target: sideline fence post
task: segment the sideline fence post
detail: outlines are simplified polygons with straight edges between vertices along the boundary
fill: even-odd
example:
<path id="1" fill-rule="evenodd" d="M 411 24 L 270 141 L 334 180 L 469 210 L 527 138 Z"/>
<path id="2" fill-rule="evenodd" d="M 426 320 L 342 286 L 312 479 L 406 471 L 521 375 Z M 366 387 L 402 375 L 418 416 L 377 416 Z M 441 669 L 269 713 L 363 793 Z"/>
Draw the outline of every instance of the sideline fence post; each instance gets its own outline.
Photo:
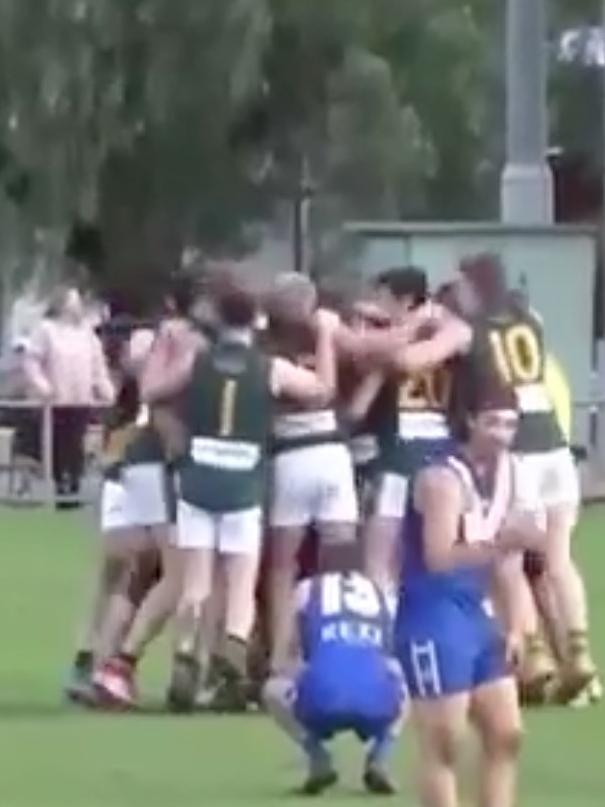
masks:
<path id="1" fill-rule="evenodd" d="M 53 446 L 52 413 L 52 405 L 49 403 L 45 403 L 42 412 L 42 453 L 44 485 L 44 498 L 45 506 L 54 510 L 55 498 L 55 494 L 53 468 Z"/>

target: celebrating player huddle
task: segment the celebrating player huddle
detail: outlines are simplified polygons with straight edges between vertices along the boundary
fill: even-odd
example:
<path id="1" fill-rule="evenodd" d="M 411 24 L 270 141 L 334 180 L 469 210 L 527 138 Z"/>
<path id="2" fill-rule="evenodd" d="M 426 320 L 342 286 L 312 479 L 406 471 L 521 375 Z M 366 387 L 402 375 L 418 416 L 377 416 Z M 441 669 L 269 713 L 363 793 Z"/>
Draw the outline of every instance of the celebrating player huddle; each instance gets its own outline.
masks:
<path id="1" fill-rule="evenodd" d="M 136 705 L 136 667 L 147 645 L 174 616 L 174 652 L 167 701 L 173 711 L 189 711 L 200 703 L 219 711 L 244 709 L 256 692 L 278 723 L 305 752 L 309 767 L 305 793 L 320 793 L 337 781 L 327 743 L 338 732 L 352 731 L 368 745 L 363 776 L 368 791 L 385 794 L 396 790 L 386 767 L 409 699 L 420 743 L 421 799 L 433 807 L 456 805 L 455 752 L 466 722 L 471 719 L 481 738 L 483 804 L 512 806 L 522 725 L 517 699 L 570 701 L 598 683 L 588 644 L 586 598 L 569 546 L 580 503 L 576 471 L 545 384 L 546 351 L 540 317 L 506 288 L 504 269 L 492 255 L 465 260 L 453 282 L 430 300 L 425 274 L 416 268 L 392 269 L 380 275 L 364 296 L 342 302 L 338 312 L 319 307 L 314 284 L 299 275 L 281 275 L 262 296 L 232 270 L 221 271 L 203 292 L 215 317 L 203 328 L 191 316 L 198 294 L 182 281 L 167 298 L 167 314 L 154 331 L 135 331 L 125 345 L 116 373 L 122 391 L 107 431 L 106 474 L 100 505 L 104 552 L 96 602 L 67 687 L 71 698 L 103 708 Z"/>

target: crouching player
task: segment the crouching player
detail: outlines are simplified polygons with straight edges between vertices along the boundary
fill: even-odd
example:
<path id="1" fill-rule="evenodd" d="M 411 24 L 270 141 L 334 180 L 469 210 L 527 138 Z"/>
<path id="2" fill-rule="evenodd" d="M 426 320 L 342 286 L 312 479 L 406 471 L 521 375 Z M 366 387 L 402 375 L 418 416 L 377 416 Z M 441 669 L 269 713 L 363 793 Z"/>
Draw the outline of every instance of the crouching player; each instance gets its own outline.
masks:
<path id="1" fill-rule="evenodd" d="M 301 582 L 296 591 L 298 626 L 292 625 L 291 646 L 298 649 L 299 662 L 294 664 L 289 673 L 275 674 L 265 685 L 265 704 L 275 720 L 304 751 L 308 761 L 309 773 L 302 791 L 309 796 L 319 794 L 337 782 L 338 777 L 325 744 L 339 733 L 351 731 L 368 745 L 363 782 L 370 792 L 388 795 L 396 792 L 385 765 L 401 728 L 404 699 L 403 679 L 397 662 L 390 655 L 392 620 L 384 595 L 374 583 L 357 572 L 324 574 Z"/>

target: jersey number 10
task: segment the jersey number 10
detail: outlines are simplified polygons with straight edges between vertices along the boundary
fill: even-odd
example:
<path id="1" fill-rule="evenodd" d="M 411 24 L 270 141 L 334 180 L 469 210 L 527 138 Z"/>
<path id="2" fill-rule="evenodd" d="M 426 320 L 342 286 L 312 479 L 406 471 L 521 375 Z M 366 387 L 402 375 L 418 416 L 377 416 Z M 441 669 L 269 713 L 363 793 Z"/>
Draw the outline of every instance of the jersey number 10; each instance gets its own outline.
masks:
<path id="1" fill-rule="evenodd" d="M 542 369 L 542 349 L 535 331 L 527 325 L 519 324 L 503 331 L 491 330 L 489 336 L 493 356 L 499 375 L 506 384 L 530 384 L 540 381 Z"/>
<path id="2" fill-rule="evenodd" d="M 343 613 L 348 613 L 362 618 L 371 619 L 378 617 L 381 612 L 381 603 L 380 596 L 374 584 L 369 580 L 357 575 L 348 576 L 337 574 L 325 576 L 321 582 L 321 602 L 322 614 L 327 617 L 336 616 Z"/>

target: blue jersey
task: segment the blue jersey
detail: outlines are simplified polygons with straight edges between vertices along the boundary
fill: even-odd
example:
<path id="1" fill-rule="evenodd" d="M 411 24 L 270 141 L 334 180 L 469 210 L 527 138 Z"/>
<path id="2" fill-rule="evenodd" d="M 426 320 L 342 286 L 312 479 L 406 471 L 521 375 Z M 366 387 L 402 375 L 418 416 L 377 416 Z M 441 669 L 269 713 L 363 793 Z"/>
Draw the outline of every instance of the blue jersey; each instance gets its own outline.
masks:
<path id="1" fill-rule="evenodd" d="M 401 599 L 411 606 L 429 601 L 436 606 L 442 601 L 454 601 L 461 607 L 473 608 L 481 606 L 489 594 L 491 578 L 491 568 L 489 564 L 463 566 L 447 572 L 435 572 L 428 569 L 425 560 L 423 528 L 423 517 L 413 505 L 413 484 L 410 489 L 411 496 L 403 529 L 404 560 L 401 578 Z M 459 529 L 459 541 L 464 542 L 484 541 L 494 537 L 494 524 L 498 528 L 506 512 L 510 498 L 510 486 L 506 478 L 508 474 L 507 467 L 503 468 L 497 479 L 506 477 L 492 497 L 484 490 L 470 465 L 460 455 L 450 454 L 432 465 L 449 467 L 458 477 L 462 486 L 466 503 L 466 510 L 461 519 Z"/>
<path id="2" fill-rule="evenodd" d="M 357 652 L 386 653 L 391 648 L 392 617 L 387 606 L 386 599 L 378 586 L 358 572 L 321 575 L 309 581 L 304 602 L 299 612 L 299 628 L 303 658 L 307 663 L 319 654 L 352 651 Z"/>
<path id="3" fill-rule="evenodd" d="M 504 674 L 506 669 L 500 627 L 491 614 L 489 603 L 491 580 L 491 565 L 462 565 L 448 572 L 432 572 L 425 563 L 423 519 L 411 499 L 402 535 L 404 543 L 402 581 L 396 624 L 397 653 L 404 669 L 412 695 L 416 697 L 435 697 L 471 689 Z M 452 454 L 435 464 L 450 468 L 460 480 L 466 505 L 460 519 L 459 540 L 467 543 L 494 539 L 509 507 L 511 489 L 510 459 L 505 456 L 499 464 L 494 489 L 490 495 L 482 488 L 471 467 L 460 455 Z"/>
<path id="4" fill-rule="evenodd" d="M 311 731 L 326 738 L 341 731 L 352 730 L 364 739 L 381 735 L 398 716 L 403 696 L 401 678 L 393 668 L 393 660 L 387 658 L 390 652 L 392 619 L 384 595 L 376 585 L 358 573 L 323 575 L 301 584 L 298 590 L 305 602 L 300 603 L 299 618 L 300 641 L 305 665 L 298 679 L 295 712 L 299 721 Z"/>

